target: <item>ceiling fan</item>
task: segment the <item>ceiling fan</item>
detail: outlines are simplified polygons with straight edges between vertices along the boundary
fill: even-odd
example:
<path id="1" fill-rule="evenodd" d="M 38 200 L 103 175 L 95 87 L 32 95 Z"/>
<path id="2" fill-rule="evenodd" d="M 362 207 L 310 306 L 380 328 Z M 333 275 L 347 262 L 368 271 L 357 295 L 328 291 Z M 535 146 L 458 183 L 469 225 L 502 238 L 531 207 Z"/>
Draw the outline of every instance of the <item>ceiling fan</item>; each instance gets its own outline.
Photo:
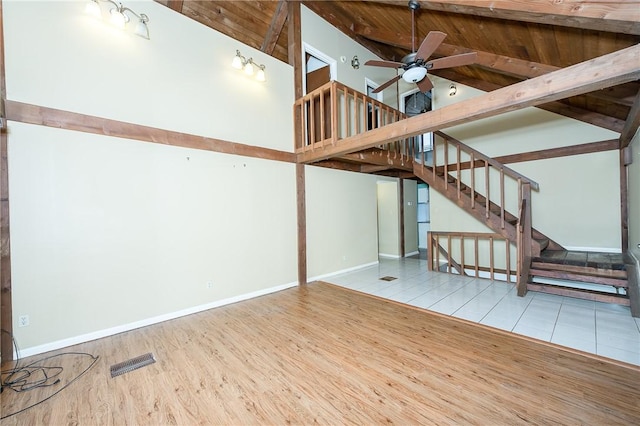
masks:
<path id="1" fill-rule="evenodd" d="M 369 60 L 364 65 L 403 69 L 404 72 L 386 82 L 374 90 L 373 93 L 377 93 L 388 87 L 402 78 L 404 80 L 409 83 L 416 83 L 421 92 L 426 92 L 433 88 L 433 84 L 426 75 L 428 70 L 434 70 L 474 64 L 476 60 L 477 52 L 465 53 L 441 58 L 428 61 L 428 59 L 442 42 L 447 35 L 439 31 L 430 31 L 425 38 L 417 51 L 415 51 L 415 11 L 421 7 L 417 0 L 410 0 L 408 5 L 412 12 L 412 53 L 409 54 L 402 58 L 402 62 L 396 62 L 380 60 Z"/>

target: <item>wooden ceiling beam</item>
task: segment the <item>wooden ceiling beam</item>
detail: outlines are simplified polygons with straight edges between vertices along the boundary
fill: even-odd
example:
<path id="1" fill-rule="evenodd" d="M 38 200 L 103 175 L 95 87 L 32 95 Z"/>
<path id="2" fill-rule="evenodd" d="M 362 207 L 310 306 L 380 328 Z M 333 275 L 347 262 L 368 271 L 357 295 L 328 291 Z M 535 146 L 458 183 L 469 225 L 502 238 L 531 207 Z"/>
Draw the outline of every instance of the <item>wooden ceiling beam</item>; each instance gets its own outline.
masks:
<path id="1" fill-rule="evenodd" d="M 342 140 L 340 144 L 328 147 L 321 151 L 301 153 L 297 155 L 298 162 L 309 163 L 358 151 L 394 141 L 401 138 L 444 129 L 476 120 L 489 117 L 578 95 L 635 80 L 640 79 L 640 69 L 637 65 L 637 59 L 640 54 L 640 44 L 528 80 L 521 82 L 419 115 Z"/>
<path id="2" fill-rule="evenodd" d="M 548 25 L 553 25 L 617 33 L 640 35 L 640 2 L 633 0 L 603 0 L 599 1 L 583 0 L 566 0 L 560 1 L 534 0 L 430 0 L 419 2 L 422 9 L 479 16 L 483 17 L 527 22 Z M 407 1 L 379 1 L 384 3 L 407 7 Z"/>
<path id="3" fill-rule="evenodd" d="M 409 161 L 405 161 L 399 156 L 394 158 L 394 153 L 379 149 L 373 149 L 345 155 L 340 157 L 345 160 L 353 162 L 379 166 L 386 166 L 384 167 L 409 171 L 413 171 L 413 163 Z"/>
<path id="4" fill-rule="evenodd" d="M 169 8 L 180 13 L 182 13 L 183 4 L 183 0 L 168 0 L 166 4 Z"/>
<path id="5" fill-rule="evenodd" d="M 477 52 L 477 59 L 474 65 L 496 72 L 521 78 L 533 78 L 560 69 L 559 67 L 519 59 L 466 48 L 449 44 L 441 43 L 434 53 L 437 56 L 449 56 L 462 53 Z M 411 51 L 411 37 L 407 35 L 373 28 L 361 25 L 352 25 L 353 29 L 355 33 L 374 41 L 406 49 Z"/>
<path id="6" fill-rule="evenodd" d="M 596 126 L 620 133 L 621 132 L 625 122 L 617 118 L 606 115 L 574 106 L 561 101 L 555 101 L 535 106 L 541 109 Z M 503 87 L 483 80 L 480 80 L 465 76 L 449 69 L 435 71 L 433 74 L 443 78 L 469 86 L 486 92 L 490 92 Z M 592 96 L 596 92 L 592 92 L 587 95 Z"/>
<path id="7" fill-rule="evenodd" d="M 326 21 L 376 55 L 382 58 L 392 58 L 393 54 L 389 51 L 384 51 L 377 43 L 371 43 L 371 41 L 366 38 L 359 35 L 352 30 L 353 23 L 349 24 L 345 24 L 346 22 L 350 22 L 352 19 L 345 15 L 336 16 L 336 8 L 326 7 L 325 2 L 321 1 L 303 1 L 302 3 L 308 8 Z"/>
<path id="8" fill-rule="evenodd" d="M 619 140 L 621 149 L 626 148 L 630 143 L 633 138 L 637 132 L 640 125 L 640 92 L 637 93 L 636 98 L 625 123 L 624 127 L 621 132 Z"/>
<path id="9" fill-rule="evenodd" d="M 260 50 L 268 55 L 272 54 L 282 31 L 288 14 L 288 9 L 287 0 L 279 0 L 271 22 Z"/>

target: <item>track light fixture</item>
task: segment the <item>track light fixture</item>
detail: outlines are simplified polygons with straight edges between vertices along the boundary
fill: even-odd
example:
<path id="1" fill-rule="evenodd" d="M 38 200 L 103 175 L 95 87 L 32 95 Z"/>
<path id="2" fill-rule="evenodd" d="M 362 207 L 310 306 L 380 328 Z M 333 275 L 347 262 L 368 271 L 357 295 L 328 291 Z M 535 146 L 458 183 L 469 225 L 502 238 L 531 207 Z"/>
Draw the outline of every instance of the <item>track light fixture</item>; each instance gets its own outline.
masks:
<path id="1" fill-rule="evenodd" d="M 254 62 L 252 58 L 247 59 L 241 54 L 239 50 L 236 50 L 236 54 L 233 59 L 231 64 L 233 68 L 243 71 L 246 75 L 251 76 L 255 76 L 256 80 L 263 82 L 266 80 L 265 71 L 266 66 L 262 64 L 258 64 Z"/>
<path id="2" fill-rule="evenodd" d="M 146 39 L 150 39 L 148 26 L 149 18 L 146 14 L 141 13 L 139 14 L 129 8 L 122 5 L 122 3 L 118 3 L 112 0 L 88 0 L 85 11 L 88 15 L 98 18 L 103 18 L 102 9 L 100 3 L 108 3 L 114 7 L 109 10 L 110 16 L 110 22 L 115 26 L 121 29 L 125 29 L 130 20 L 129 14 L 133 15 L 138 21 L 134 29 L 134 34 Z"/>

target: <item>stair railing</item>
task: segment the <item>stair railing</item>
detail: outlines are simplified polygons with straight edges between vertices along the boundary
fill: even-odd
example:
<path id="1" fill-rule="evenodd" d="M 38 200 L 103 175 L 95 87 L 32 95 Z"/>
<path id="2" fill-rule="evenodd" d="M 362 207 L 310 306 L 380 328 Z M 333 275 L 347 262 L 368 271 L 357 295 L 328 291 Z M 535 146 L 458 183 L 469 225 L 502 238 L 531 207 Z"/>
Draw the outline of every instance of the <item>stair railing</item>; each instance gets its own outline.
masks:
<path id="1" fill-rule="evenodd" d="M 497 233 L 449 232 L 430 231 L 427 236 L 428 270 L 433 271 L 443 271 L 463 275 L 501 280 L 511 283 L 518 280 L 517 261 L 515 266 L 514 263 L 512 241 Z"/>
<path id="2" fill-rule="evenodd" d="M 440 177 L 444 178 L 443 189 L 460 201 L 464 194 L 469 196 L 471 209 L 477 209 L 479 204 L 484 210 L 484 218 L 498 229 L 504 230 L 502 237 L 517 245 L 518 292 L 526 291 L 526 280 L 520 279 L 526 259 L 531 258 L 532 248 L 531 211 L 531 189 L 538 190 L 539 186 L 536 182 L 448 135 L 438 131 L 435 135 L 432 151 L 420 153 L 419 160 L 424 173 L 432 173 L 433 183 Z M 519 211 L 518 216 L 508 213 Z M 452 192 L 451 185 L 455 185 Z"/>
<path id="3" fill-rule="evenodd" d="M 305 95 L 294 103 L 294 122 L 296 126 L 294 138 L 296 153 L 318 150 L 339 144 L 341 140 L 405 119 L 407 115 L 394 108 L 336 81 L 331 81 Z M 404 157 L 408 162 L 412 161 L 418 150 L 414 137 L 409 138 L 400 138 L 396 141 L 376 147 L 386 151 L 387 155 L 397 158 Z"/>

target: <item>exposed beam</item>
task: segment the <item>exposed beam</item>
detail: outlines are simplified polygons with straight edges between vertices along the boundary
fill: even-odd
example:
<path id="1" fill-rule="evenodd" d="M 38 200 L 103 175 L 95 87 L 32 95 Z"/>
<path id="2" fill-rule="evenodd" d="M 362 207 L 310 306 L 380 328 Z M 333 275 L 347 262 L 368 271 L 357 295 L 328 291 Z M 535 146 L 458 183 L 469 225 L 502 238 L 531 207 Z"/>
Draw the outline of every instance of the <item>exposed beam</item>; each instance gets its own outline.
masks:
<path id="1" fill-rule="evenodd" d="M 478 56 L 474 65 L 493 71 L 521 78 L 530 78 L 539 76 L 559 69 L 559 67 L 519 59 L 487 52 L 470 49 L 445 43 L 441 43 L 434 53 L 437 56 L 448 56 L 465 53 L 476 52 Z M 355 24 L 352 27 L 355 33 L 371 40 L 405 49 L 411 51 L 411 37 L 407 35 Z"/>
<path id="2" fill-rule="evenodd" d="M 6 101 L 7 120 L 103 135 L 168 145 L 218 152 L 228 154 L 288 162 L 295 162 L 294 154 L 269 148 L 265 148 L 212 138 L 129 123 L 82 114 L 12 101 Z"/>
<path id="3" fill-rule="evenodd" d="M 640 92 L 637 93 L 634 103 L 630 111 L 626 121 L 624 127 L 621 132 L 620 139 L 620 148 L 624 148 L 628 146 L 638 130 L 640 123 Z"/>
<path id="4" fill-rule="evenodd" d="M 360 164 L 356 164 L 334 160 L 327 160 L 314 163 L 313 162 L 313 166 L 317 166 L 327 168 L 338 170 L 354 172 L 358 172 L 358 173 L 362 172 L 362 167 Z"/>
<path id="5" fill-rule="evenodd" d="M 620 133 L 624 125 L 625 121 L 610 116 L 573 106 L 561 101 L 555 101 L 535 106 L 537 108 L 603 128 Z M 447 69 L 435 71 L 434 75 L 467 85 L 467 86 L 488 92 L 499 89 L 501 86 L 488 82 L 468 77 L 458 73 L 453 70 Z M 582 96 L 590 96 L 597 92 L 592 92 Z"/>
<path id="6" fill-rule="evenodd" d="M 12 342 L 13 328 L 12 282 L 10 236 L 10 206 L 8 174 L 8 137 L 5 120 L 6 116 L 5 104 L 6 100 L 6 84 L 4 42 L 4 21 L 3 2 L 0 2 L 0 118 L 2 122 L 0 129 L 0 328 L 4 332 L 0 332 L 0 355 L 3 362 L 14 359 Z"/>
<path id="7" fill-rule="evenodd" d="M 553 25 L 618 33 L 640 35 L 640 2 L 633 0 L 603 0 L 597 1 L 583 0 L 430 0 L 419 2 L 422 9 L 464 14 L 500 19 L 521 21 L 549 25 Z M 406 7 L 407 1 L 380 1 L 385 3 Z"/>
<path id="8" fill-rule="evenodd" d="M 376 55 L 382 58 L 388 58 L 392 56 L 390 53 L 380 49 L 379 45 L 371 42 L 365 38 L 360 36 L 352 30 L 351 26 L 343 23 L 349 22 L 352 19 L 344 15 L 338 16 L 335 15 L 337 9 L 324 6 L 324 1 L 304 1 L 304 5 L 349 37 L 356 41 Z"/>
<path id="9" fill-rule="evenodd" d="M 343 159 L 359 163 L 364 163 L 368 164 L 409 171 L 413 171 L 413 162 L 410 158 L 406 161 L 399 156 L 394 158 L 394 153 L 389 151 L 378 149 L 373 150 L 368 150 L 342 156 Z"/>
<path id="10" fill-rule="evenodd" d="M 522 162 L 556 158 L 607 151 L 618 149 L 618 141 L 614 139 L 603 141 L 548 149 L 523 153 L 507 155 L 493 158 L 497 161 L 503 164 L 508 164 Z"/>
<path id="11" fill-rule="evenodd" d="M 183 0 L 168 0 L 166 5 L 171 9 L 176 11 L 180 13 L 182 13 L 183 4 Z"/>
<path id="12" fill-rule="evenodd" d="M 640 56 L 640 44 L 565 68 L 545 75 L 521 82 L 469 99 L 465 100 L 376 129 L 343 140 L 334 146 L 327 147 L 319 152 L 306 152 L 298 154 L 298 162 L 311 162 L 342 155 L 423 133 L 440 130 L 476 120 L 498 115 L 503 113 L 562 99 L 634 80 L 640 78 L 640 68 L 637 64 Z"/>
<path id="13" fill-rule="evenodd" d="M 288 14 L 287 0 L 279 0 L 273 17 L 260 50 L 268 55 L 272 54 L 282 31 Z"/>

